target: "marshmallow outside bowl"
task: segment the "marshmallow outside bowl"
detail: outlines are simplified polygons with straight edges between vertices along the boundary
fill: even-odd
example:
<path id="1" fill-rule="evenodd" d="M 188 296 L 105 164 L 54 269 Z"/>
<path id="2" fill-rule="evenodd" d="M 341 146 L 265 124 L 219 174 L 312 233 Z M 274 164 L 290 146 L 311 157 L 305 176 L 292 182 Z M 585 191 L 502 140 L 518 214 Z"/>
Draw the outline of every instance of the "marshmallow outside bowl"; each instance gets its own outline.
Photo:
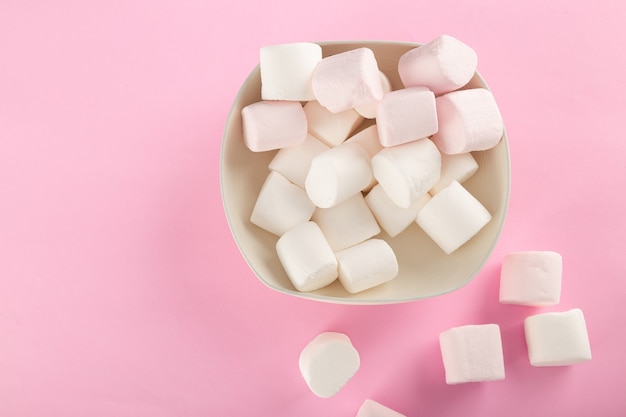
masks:
<path id="1" fill-rule="evenodd" d="M 277 151 L 258 152 L 254 153 L 247 149 L 242 138 L 241 109 L 247 105 L 261 100 L 261 82 L 258 64 L 245 81 L 233 102 L 224 132 L 220 162 L 220 178 L 223 204 L 230 230 L 242 255 L 256 277 L 271 289 L 293 296 L 320 301 L 344 304 L 387 304 L 413 301 L 440 295 L 459 289 L 469 282 L 480 270 L 489 257 L 499 237 L 507 210 L 510 186 L 510 164 L 506 130 L 500 143 L 492 149 L 472 153 L 479 166 L 478 171 L 463 184 L 491 213 L 492 219 L 476 236 L 452 254 L 447 255 L 415 224 L 393 239 L 383 232 L 376 236 L 387 241 L 396 254 L 399 266 L 399 275 L 385 284 L 362 292 L 351 294 L 342 287 L 339 281 L 321 289 L 309 292 L 298 292 L 290 282 L 277 256 L 275 247 L 278 237 L 250 223 L 250 214 L 268 172 L 268 165 Z M 368 47 L 374 52 L 379 68 L 389 79 L 394 90 L 403 88 L 396 68 L 401 54 L 421 45 L 416 43 L 383 41 L 338 41 L 334 42 L 321 42 L 323 57 L 362 47 Z M 489 88 L 477 72 L 465 88 Z"/>

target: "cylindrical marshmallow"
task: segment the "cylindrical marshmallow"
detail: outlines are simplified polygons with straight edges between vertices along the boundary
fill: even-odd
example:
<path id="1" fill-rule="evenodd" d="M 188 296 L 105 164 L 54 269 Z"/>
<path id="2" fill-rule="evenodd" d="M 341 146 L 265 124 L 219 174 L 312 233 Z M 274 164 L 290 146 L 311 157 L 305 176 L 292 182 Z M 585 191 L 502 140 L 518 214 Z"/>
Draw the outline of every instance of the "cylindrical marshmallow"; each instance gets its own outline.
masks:
<path id="1" fill-rule="evenodd" d="M 442 35 L 425 44 L 409 51 L 400 57 L 398 67 L 400 77 L 405 87 L 420 86 L 426 86 L 437 95 L 443 94 L 457 89 L 467 84 L 474 75 L 477 65 L 477 55 L 474 50 L 462 42 L 448 35 Z"/>
<path id="2" fill-rule="evenodd" d="M 435 104 L 435 97 L 432 91 L 425 87 L 413 87 L 398 90 L 387 93 L 379 103 L 377 109 L 377 123 L 379 136 L 381 144 L 386 147 L 394 146 L 427 137 L 437 132 L 438 128 L 437 112 Z"/>
<path id="3" fill-rule="evenodd" d="M 358 411 L 356 417 L 406 417 L 406 416 L 388 407 L 370 399 L 366 399 L 361 406 Z"/>
<path id="4" fill-rule="evenodd" d="M 436 100 L 439 129 L 437 133 L 432 136 L 432 140 L 436 143 L 443 154 L 456 154 L 490 149 L 499 143 L 504 133 L 503 121 L 495 99 L 490 91 L 484 88 L 476 88 L 456 91 L 439 96 Z"/>
<path id="5" fill-rule="evenodd" d="M 357 107 L 366 106 L 381 100 L 383 95 L 383 87 L 376 58 L 372 50 L 368 48 L 362 47 L 343 52 L 323 58 L 314 72 L 312 80 L 313 91 L 316 98 L 322 105 L 334 113 L 340 112 Z"/>
<path id="6" fill-rule="evenodd" d="M 307 120 L 308 132 L 329 146 L 336 146 L 344 142 L 357 127 L 362 123 L 363 119 L 355 110 L 351 109 L 336 113 L 332 113 L 317 101 L 309 101 L 303 107 Z"/>
<path id="7" fill-rule="evenodd" d="M 322 50 L 320 46 L 314 43 L 294 43 L 268 46 L 260 48 L 261 95 L 263 100 L 276 100 L 307 101 L 315 99 L 312 88 L 312 76 L 315 69 L 322 59 Z"/>
<path id="8" fill-rule="evenodd" d="M 456 181 L 462 184 L 464 182 L 472 176 L 479 168 L 477 162 L 470 152 L 452 155 L 442 154 L 441 167 L 441 173 L 439 181 L 428 191 L 432 196 L 449 185 L 452 181 Z"/>
<path id="9" fill-rule="evenodd" d="M 582 310 L 577 308 L 562 312 L 554 312 L 542 313 L 527 317 L 524 321 L 524 328 L 529 358 L 531 365 L 539 367 L 544 366 L 566 366 L 588 361 L 592 358 L 588 334 L 585 320 Z"/>
<path id="10" fill-rule="evenodd" d="M 382 229 L 391 237 L 395 237 L 408 228 L 416 219 L 421 209 L 427 204 L 431 197 L 428 193 L 425 194 L 413 203 L 407 208 L 403 208 L 396 205 L 387 195 L 380 185 L 376 184 L 368 193 L 365 197 L 365 201 Z"/>
<path id="11" fill-rule="evenodd" d="M 380 143 L 380 142 L 376 125 L 372 125 L 355 134 L 346 140 L 345 143 L 356 143 L 362 146 L 366 151 L 370 157 L 370 159 L 384 147 Z M 369 185 L 362 190 L 365 192 L 371 190 L 372 187 L 377 184 L 377 181 L 372 174 L 372 178 Z"/>
<path id="12" fill-rule="evenodd" d="M 306 222 L 296 226 L 285 233 L 277 240 L 276 247 L 278 257 L 290 280 L 296 289 L 303 292 L 316 290 L 332 283 L 338 276 L 338 263 L 332 249 L 316 223 L 312 222 Z"/>
<path id="13" fill-rule="evenodd" d="M 357 293 L 385 283 L 391 280 L 397 276 L 399 270 L 397 258 L 393 250 L 385 240 L 379 239 L 370 239 L 335 253 L 339 266 L 339 279 L 344 288 L 350 293 Z"/>
<path id="14" fill-rule="evenodd" d="M 260 101 L 244 107 L 241 111 L 244 143 L 252 152 L 262 152 L 301 144 L 305 141 L 307 134 L 307 120 L 302 106 L 299 102 L 285 101 Z"/>
<path id="15" fill-rule="evenodd" d="M 317 336 L 307 344 L 300 354 L 299 363 L 300 372 L 311 391 L 316 395 L 323 398 L 328 398 L 337 394 L 356 373 L 360 366 L 360 357 L 358 352 L 354 347 L 349 337 L 343 333 L 333 332 L 324 332 Z"/>
<path id="16" fill-rule="evenodd" d="M 430 201 L 422 208 L 417 217 L 416 222 L 435 242 L 447 254 L 452 253 L 468 241 L 482 229 L 491 219 L 491 215 L 487 210 L 473 195 L 457 182 L 453 181 L 450 185 L 432 197 Z"/>
<path id="17" fill-rule="evenodd" d="M 311 202 L 306 193 L 302 188 L 292 183 L 282 175 L 272 170 L 267 177 L 260 191 L 254 206 L 250 219 L 252 223 L 276 235 L 280 236 L 292 228 L 301 223 L 309 221 L 315 209 L 315 205 Z"/>
<path id="18" fill-rule="evenodd" d="M 374 102 L 370 104 L 363 106 L 358 106 L 354 109 L 363 117 L 369 119 L 373 119 L 377 117 L 377 106 L 378 102 Z M 381 79 L 383 90 L 383 95 L 391 91 L 392 89 L 391 83 L 388 77 L 381 71 L 380 72 Z"/>
<path id="19" fill-rule="evenodd" d="M 269 169 L 280 173 L 292 182 L 304 189 L 306 176 L 307 175 L 313 158 L 320 153 L 328 149 L 328 146 L 313 136 L 309 134 L 303 144 L 299 145 L 282 148 L 277 152 L 268 165 Z"/>
<path id="20" fill-rule="evenodd" d="M 358 193 L 369 185 L 372 179 L 372 171 L 369 154 L 357 143 L 345 143 L 321 153 L 314 157 L 305 181 L 305 188 L 308 195 L 315 205 L 321 208 L 330 208 L 344 201 Z"/>
<path id="21" fill-rule="evenodd" d="M 407 208 L 425 194 L 439 180 L 441 165 L 441 155 L 436 146 L 428 138 L 415 141 L 392 147 L 385 148 L 376 154 L 371 160 L 372 169 L 375 178 L 393 202 L 400 207 Z"/>
<path id="22" fill-rule="evenodd" d="M 560 254 L 552 251 L 523 251 L 509 253 L 503 259 L 501 267 L 499 298 L 500 302 L 506 304 L 515 304 L 533 306 L 546 306 L 559 304 L 560 299 L 562 275 L 562 258 Z"/>
<path id="23" fill-rule="evenodd" d="M 312 218 L 319 226 L 327 240 L 331 248 L 336 252 L 344 249 L 364 241 L 380 233 L 380 228 L 373 215 L 369 209 L 361 193 L 354 194 L 354 196 L 343 202 L 330 208 L 317 208 L 314 212 Z"/>

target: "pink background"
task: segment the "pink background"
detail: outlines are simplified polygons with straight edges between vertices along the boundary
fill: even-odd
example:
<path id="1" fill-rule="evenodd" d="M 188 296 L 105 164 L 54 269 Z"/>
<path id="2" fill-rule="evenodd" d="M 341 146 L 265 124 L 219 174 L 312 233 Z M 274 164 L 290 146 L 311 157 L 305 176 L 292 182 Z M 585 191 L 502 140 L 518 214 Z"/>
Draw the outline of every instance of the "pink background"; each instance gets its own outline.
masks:
<path id="1" fill-rule="evenodd" d="M 626 7 L 622 1 L 399 1 L 371 2 L 320 0 L 314 3 L 287 1 L 232 2 L 159 0 L 35 1 L 3 0 L 0 11 L 0 417 L 88 417 L 273 416 L 353 416 L 364 400 L 370 397 L 408 416 L 626 416 L 626 279 L 625 248 L 626 62 L 624 52 Z M 230 234 L 221 204 L 218 167 L 221 137 L 231 101 L 256 62 L 260 46 L 285 42 L 360 39 L 426 41 L 444 32 L 471 44 L 479 55 L 479 68 L 498 100 L 509 135 L 512 163 L 512 195 L 503 235 L 484 270 L 463 289 L 434 299 L 388 306 L 344 306 L 318 303 L 276 293 L 262 285 L 248 269 Z M 507 377 L 503 382 L 446 386 L 437 335 L 453 325 L 495 323 L 501 325 Z M 526 316 L 542 311 L 561 311 L 578 306 L 585 312 L 594 360 L 571 367 L 535 368 L 529 366 L 521 323 Z M 564 273 L 561 305 L 541 309 L 498 304 L 499 265 L 504 254 L 516 250 L 556 250 L 564 256 Z M 297 366 L 300 349 L 320 332 L 330 330 L 347 333 L 362 356 L 361 370 L 338 395 L 329 399 L 316 398 L 305 385 Z"/>

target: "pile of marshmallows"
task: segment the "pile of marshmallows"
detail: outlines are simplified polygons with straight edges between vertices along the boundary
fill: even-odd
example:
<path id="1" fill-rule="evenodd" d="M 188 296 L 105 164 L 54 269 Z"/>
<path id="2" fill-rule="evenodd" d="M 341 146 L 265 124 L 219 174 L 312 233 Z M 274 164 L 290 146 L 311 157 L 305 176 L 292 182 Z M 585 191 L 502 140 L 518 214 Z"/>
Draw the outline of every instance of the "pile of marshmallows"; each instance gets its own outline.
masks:
<path id="1" fill-rule="evenodd" d="M 498 324 L 480 324 L 450 328 L 439 335 L 440 349 L 444 366 L 446 383 L 450 384 L 502 380 L 505 376 L 503 353 L 500 330 Z M 532 366 L 538 367 L 571 365 L 591 360 L 591 353 L 584 315 L 580 309 L 575 308 L 564 312 L 548 312 L 531 315 L 524 320 L 524 328 L 529 360 Z M 550 251 L 511 252 L 504 257 L 501 268 L 499 301 L 504 304 L 514 304 L 539 307 L 559 304 L 560 300 L 562 273 L 562 258 L 560 254 Z M 302 374 L 310 389 L 318 396 L 326 398 L 336 394 L 354 375 L 360 367 L 360 356 L 346 334 L 326 331 L 313 339 L 301 352 L 299 365 Z M 362 408 L 357 417 L 400 417 L 398 413 L 368 399 Z"/>
<path id="2" fill-rule="evenodd" d="M 385 240 L 374 238 L 383 230 L 392 238 L 415 222 L 449 255 L 479 232 L 492 219 L 487 209 L 461 184 L 477 171 L 478 165 L 471 152 L 486 150 L 499 144 L 504 131 L 501 115 L 491 92 L 484 88 L 462 89 L 474 76 L 477 64 L 477 54 L 467 45 L 452 37 L 444 35 L 401 55 L 397 67 L 403 87 L 393 91 L 388 78 L 379 68 L 373 50 L 363 47 L 324 57 L 320 46 L 313 43 L 295 43 L 263 47 L 260 52 L 261 100 L 242 108 L 243 140 L 252 152 L 279 150 L 269 164 L 270 172 L 261 189 L 250 217 L 252 223 L 279 237 L 276 248 L 279 259 L 294 287 L 300 291 L 312 291 L 330 284 L 338 278 L 348 292 L 356 293 L 389 281 L 398 275 L 398 264 L 394 252 Z M 363 129 L 364 119 L 372 119 L 374 123 Z"/>

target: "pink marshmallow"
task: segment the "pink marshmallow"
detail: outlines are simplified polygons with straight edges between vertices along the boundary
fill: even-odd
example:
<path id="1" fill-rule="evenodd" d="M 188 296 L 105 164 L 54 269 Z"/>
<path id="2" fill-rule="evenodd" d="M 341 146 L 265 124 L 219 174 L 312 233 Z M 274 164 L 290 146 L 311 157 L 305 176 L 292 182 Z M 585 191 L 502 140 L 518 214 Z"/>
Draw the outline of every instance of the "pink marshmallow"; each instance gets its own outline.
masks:
<path id="1" fill-rule="evenodd" d="M 302 106 L 299 102 L 287 101 L 260 101 L 244 107 L 241 112 L 243 131 L 243 138 L 246 145 L 252 152 L 261 152 L 303 144 L 307 137 L 307 120 Z"/>

